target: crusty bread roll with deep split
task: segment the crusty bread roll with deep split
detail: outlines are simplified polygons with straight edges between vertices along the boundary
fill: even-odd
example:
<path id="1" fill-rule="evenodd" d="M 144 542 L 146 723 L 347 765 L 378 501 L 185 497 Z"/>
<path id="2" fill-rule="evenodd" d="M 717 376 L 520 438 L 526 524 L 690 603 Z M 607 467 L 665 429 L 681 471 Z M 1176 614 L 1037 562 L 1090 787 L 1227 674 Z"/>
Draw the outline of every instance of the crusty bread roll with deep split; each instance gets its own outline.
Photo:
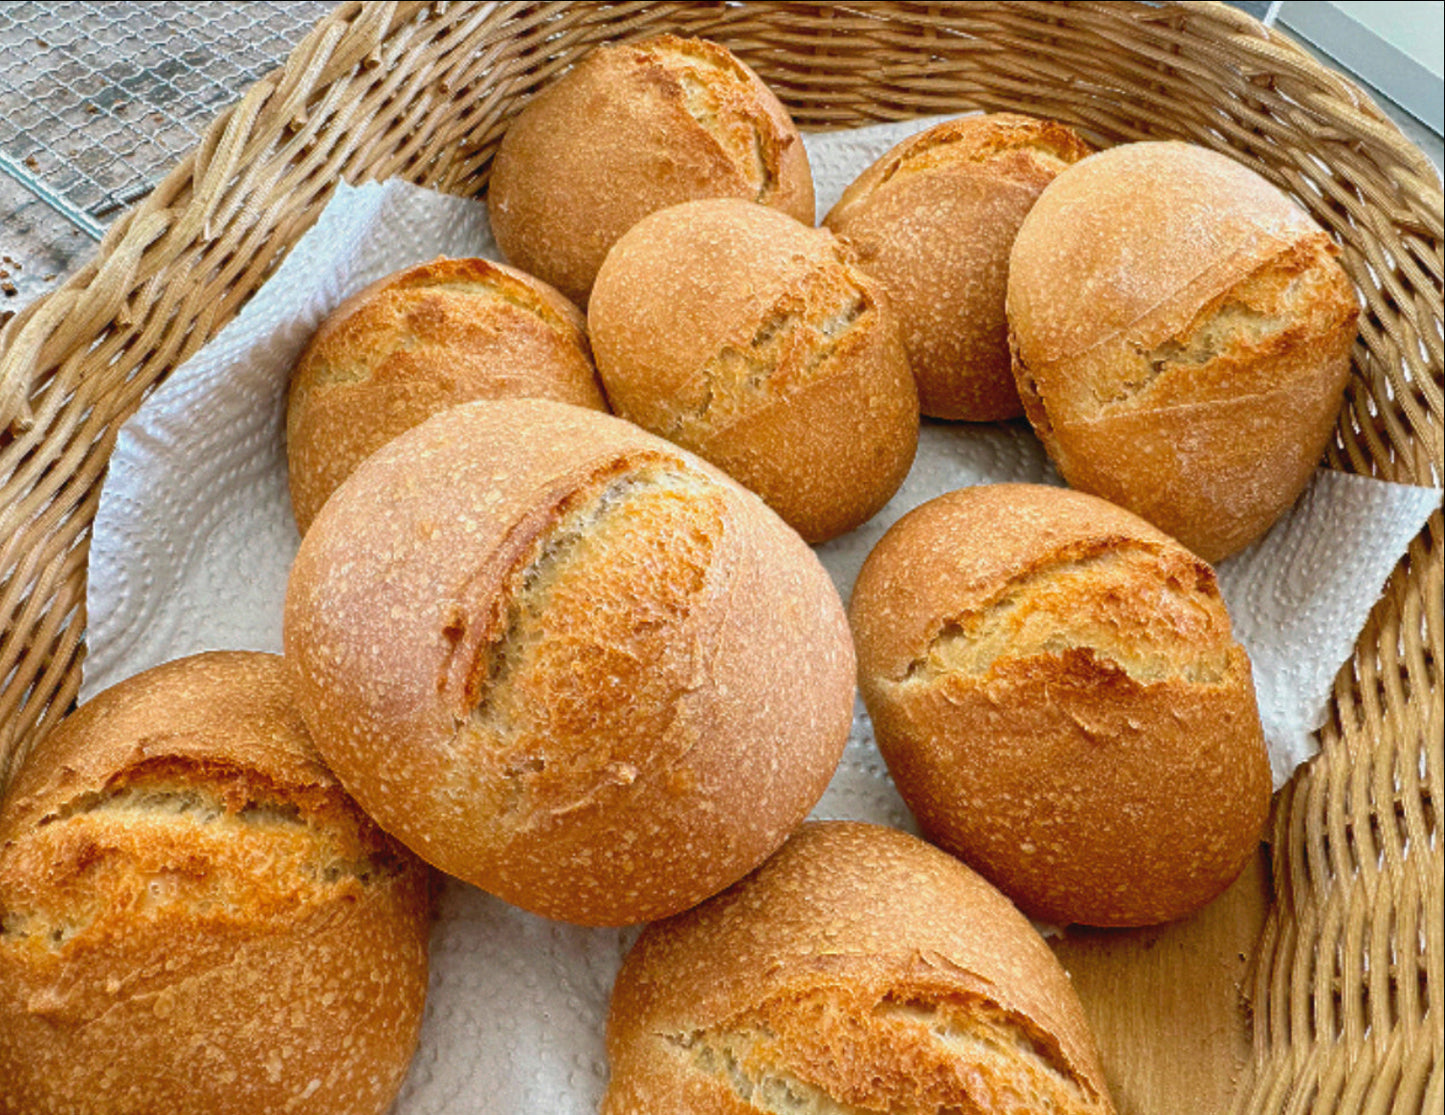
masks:
<path id="1" fill-rule="evenodd" d="M 488 197 L 493 232 L 508 261 L 548 281 L 584 307 L 597 271 L 614 242 L 647 214 L 689 200 L 730 196 L 769 205 L 811 226 L 815 220 L 813 183 L 803 142 L 788 113 L 757 75 L 724 47 L 707 41 L 665 35 L 638 42 L 599 47 L 523 109 L 505 133 L 493 166 Z"/>
<path id="2" fill-rule="evenodd" d="M 546 401 L 472 403 L 438 415 L 375 453 L 333 496 L 302 543 L 287 593 L 284 645 L 298 673 L 302 710 L 320 749 L 350 791 L 382 825 L 433 864 L 533 912 L 584 924 L 623 924 L 677 913 L 730 884 L 775 850 L 821 795 L 841 755 L 851 724 L 854 660 L 842 607 L 830 580 L 808 547 L 755 497 L 703 461 L 618 419 Z"/>
<path id="3" fill-rule="evenodd" d="M 1023 415 L 1011 367 L 1005 306 L 1009 252 L 1022 221 L 1045 186 L 1061 171 L 1093 151 L 1069 128 L 1056 122 L 1000 112 L 946 121 L 899 143 L 853 181 L 823 223 L 852 246 L 860 267 L 880 280 L 896 310 L 924 415 L 945 419 L 991 421 Z"/>
<path id="4" fill-rule="evenodd" d="M 289 673 L 277 656 L 223 651 L 182 659 L 143 673 L 99 694 L 64 721 L 28 757 L 0 811 L 0 1111 L 21 1115 L 95 1114 L 238 1115 L 299 1110 L 318 1115 L 382 1115 L 396 1096 L 416 1045 L 427 982 L 431 872 L 364 817 L 316 755 L 293 703 Z"/>
<path id="5" fill-rule="evenodd" d="M 1051 922 L 1114 926 L 1153 924 L 1185 916 L 1225 889 L 1255 852 L 1269 809 L 1271 781 L 1246 652 L 1232 639 L 1230 622 L 1211 569 L 1180 545 L 1137 517 L 1095 497 L 1041 485 L 998 485 L 965 489 L 931 500 L 898 521 L 869 556 L 858 578 L 850 609 L 860 664 L 860 686 L 893 778 L 927 836 L 978 869 L 1029 914 Z"/>
<path id="6" fill-rule="evenodd" d="M 832 1115 L 1051 1112 L 1061 1115 L 1109 1115 L 1112 1110 L 1092 1037 L 1070 981 L 1042 939 L 1002 894 L 959 862 L 905 833 L 858 823 L 809 823 L 753 875 L 698 908 L 647 929 L 625 961 L 614 989 L 607 1034 L 611 1077 L 602 1115 Z"/>
<path id="7" fill-rule="evenodd" d="M 789 217 L 749 202 L 726 199 L 687 203 L 652 215 L 634 227 L 616 244 L 599 274 L 588 315 L 598 367 L 615 412 L 699 454 L 757 493 L 810 543 L 824 541 L 866 522 L 895 493 L 912 464 L 918 437 L 917 396 L 891 307 L 877 281 L 857 269 L 841 243 L 828 230 L 805 227 Z"/>
<path id="8" fill-rule="evenodd" d="M 1010 261 L 1008 309 L 1016 377 L 1029 419 L 1068 483 L 1135 511 L 1212 563 L 1238 551 L 1262 534 L 1305 488 L 1333 431 L 1349 371 L 1359 303 L 1332 241 L 1303 210 L 1263 178 L 1221 154 L 1178 142 L 1148 142 L 1115 147 L 1070 167 L 1045 189 L 1018 233 Z"/>
<path id="9" fill-rule="evenodd" d="M 583 317 L 576 307 L 550 286 L 515 269 L 478 258 L 440 259 L 385 277 L 343 302 L 323 323 L 293 371 L 288 404 L 287 443 L 291 497 L 297 524 L 303 535 L 327 498 L 360 462 L 391 439 L 446 407 L 481 399 L 533 396 L 600 410 L 607 409 L 592 363 Z"/>

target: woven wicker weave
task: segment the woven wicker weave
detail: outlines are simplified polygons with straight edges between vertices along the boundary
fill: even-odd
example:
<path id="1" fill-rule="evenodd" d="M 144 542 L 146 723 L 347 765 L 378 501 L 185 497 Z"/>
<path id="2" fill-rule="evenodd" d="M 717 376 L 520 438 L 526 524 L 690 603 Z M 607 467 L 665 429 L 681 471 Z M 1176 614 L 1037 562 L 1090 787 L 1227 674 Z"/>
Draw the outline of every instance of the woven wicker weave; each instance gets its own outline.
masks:
<path id="1" fill-rule="evenodd" d="M 116 431 L 149 390 L 229 321 L 316 217 L 336 181 L 400 176 L 456 193 L 479 193 L 505 123 L 531 94 L 596 42 L 668 31 L 709 36 L 730 45 L 772 84 L 804 128 L 836 127 L 983 107 L 1049 115 L 1076 124 L 1101 143 L 1174 136 L 1225 150 L 1295 194 L 1344 244 L 1344 263 L 1367 300 L 1348 399 L 1329 458 L 1338 468 L 1438 488 L 1442 471 L 1442 197 L 1433 169 L 1359 90 L 1245 16 L 1218 4 L 940 4 L 346 3 L 318 26 L 280 69 L 214 122 L 198 149 L 110 231 L 93 262 L 14 319 L 0 336 L 0 790 L 32 742 L 70 707 L 80 682 L 88 534 Z M 1438 511 L 1400 566 L 1338 681 L 1320 756 L 1278 796 L 1273 837 L 1274 900 L 1252 964 L 1253 1052 L 1233 1093 L 1237 1112 L 1437 1112 L 1445 1099 L 1442 945 L 1442 521 Z"/>

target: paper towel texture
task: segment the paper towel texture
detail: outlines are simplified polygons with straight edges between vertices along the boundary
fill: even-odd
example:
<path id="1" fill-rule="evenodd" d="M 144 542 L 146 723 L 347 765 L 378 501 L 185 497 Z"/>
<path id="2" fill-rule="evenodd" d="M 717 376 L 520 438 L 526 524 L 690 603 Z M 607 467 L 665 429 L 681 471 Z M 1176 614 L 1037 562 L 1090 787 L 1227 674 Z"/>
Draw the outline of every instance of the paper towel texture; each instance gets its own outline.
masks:
<path id="1" fill-rule="evenodd" d="M 89 628 L 82 700 L 144 668 L 207 648 L 279 650 L 286 575 L 299 540 L 289 506 L 283 438 L 286 384 L 291 367 L 320 320 L 343 299 L 386 273 L 445 254 L 498 257 L 482 204 L 396 183 L 339 188 L 323 215 L 269 282 L 221 334 L 159 388 L 119 434 L 94 528 L 87 599 Z M 605 1085 L 604 1025 L 611 982 L 635 931 L 585 930 L 540 920 L 455 882 L 446 893 L 433 942 L 432 981 L 420 1051 L 396 1109 L 397 1115 L 463 1115 L 486 1112 L 594 1115 Z M 1321 471 L 1300 503 L 1260 542 L 1218 569 L 1239 637 L 1251 656 L 1277 786 L 1315 750 L 1312 733 L 1324 720 L 1332 683 L 1392 568 L 1440 500 L 1440 493 Z M 998 481 L 1061 482 L 1025 423 L 973 426 L 925 422 L 916 463 L 900 492 L 873 521 L 817 550 L 846 601 L 862 561 L 888 526 L 917 504 L 958 487 Z M 843 763 L 814 815 L 867 820 L 913 830 L 913 821 L 891 785 L 860 703 Z M 807 137 L 821 217 L 858 173 L 897 141 L 934 120 Z"/>

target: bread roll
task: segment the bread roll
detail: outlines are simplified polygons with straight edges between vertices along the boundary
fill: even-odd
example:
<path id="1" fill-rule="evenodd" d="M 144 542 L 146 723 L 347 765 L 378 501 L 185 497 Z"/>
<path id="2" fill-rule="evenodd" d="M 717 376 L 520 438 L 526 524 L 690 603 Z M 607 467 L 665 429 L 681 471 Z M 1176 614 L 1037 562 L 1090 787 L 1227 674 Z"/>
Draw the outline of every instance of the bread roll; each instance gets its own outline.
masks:
<path id="1" fill-rule="evenodd" d="M 480 258 L 438 259 L 386 277 L 343 302 L 323 323 L 293 371 L 287 414 L 287 443 L 293 511 L 303 535 L 326 499 L 360 462 L 386 442 L 440 410 L 462 402 L 502 397 L 540 397 L 605 411 L 580 311 L 554 289 L 522 272 Z"/>
<path id="2" fill-rule="evenodd" d="M 727 199 L 693 202 L 656 213 L 636 225 L 615 246 L 599 274 L 588 315 L 599 371 L 616 413 L 699 454 L 757 493 L 809 542 L 820 542 L 852 529 L 872 516 L 895 493 L 912 464 L 918 436 L 917 397 L 893 313 L 877 282 L 856 269 L 835 236 L 749 202 Z"/>
<path id="3" fill-rule="evenodd" d="M 1104 1115 L 1113 1111 L 1083 1012 L 1066 975 L 1042 939 L 1005 898 L 965 866 L 918 840 L 895 830 L 855 823 L 807 823 L 756 873 L 702 906 L 647 929 L 625 961 L 614 988 L 607 1039 L 612 1075 L 602 1115 L 756 1115 L 862 1115 L 866 1113 L 1051 1112 L 1057 1115 Z"/>
<path id="4" fill-rule="evenodd" d="M 29 756 L 0 812 L 0 1110 L 27 1115 L 165 1113 L 169 1115 L 234 1115 L 303 1110 L 310 1115 L 382 1115 L 397 1094 L 416 1044 L 426 987 L 431 873 L 363 816 L 316 756 L 293 705 L 289 675 L 278 656 L 229 652 L 199 655 L 149 670 L 103 692 L 66 719 Z"/>
<path id="5" fill-rule="evenodd" d="M 535 913 L 585 924 L 622 924 L 672 914 L 729 885 L 773 851 L 820 797 L 841 755 L 851 724 L 854 658 L 837 591 L 810 550 L 753 496 L 701 461 L 621 420 L 549 402 L 516 400 L 465 405 L 437 416 L 378 451 L 336 492 L 304 540 L 287 589 L 284 644 L 300 678 L 301 707 L 319 747 L 346 786 L 383 826 L 435 865 Z"/>
<path id="6" fill-rule="evenodd" d="M 860 663 L 860 684 L 880 748 L 901 793 L 929 837 L 985 875 L 1027 913 L 1050 922 L 1113 926 L 1147 925 L 1181 917 L 1203 906 L 1231 882 L 1256 850 L 1269 807 L 1271 783 L 1247 655 L 1236 642 L 1212 570 L 1183 547 L 1128 512 L 1093 497 L 1057 488 L 1013 484 L 963 489 L 932 500 L 903 517 L 871 552 L 857 580 L 850 611 Z"/>
<path id="7" fill-rule="evenodd" d="M 714 197 L 743 198 L 771 206 L 811 226 L 815 220 L 813 183 L 803 142 L 788 113 L 757 75 L 725 48 L 709 41 L 664 35 L 637 42 L 600 47 L 528 104 L 509 126 L 494 160 L 488 198 L 493 232 L 508 261 L 548 281 L 583 306 L 606 253 L 621 235 L 649 213 L 689 200 Z"/>
<path id="8" fill-rule="evenodd" d="M 1222 155 L 1176 141 L 1124 145 L 1090 157 L 1054 179 L 1024 221 L 1011 256 L 1007 305 L 1016 376 L 1029 419 L 1067 482 L 1140 514 L 1211 562 L 1238 551 L 1262 534 L 1305 488 L 1333 431 L 1348 373 L 1359 304 L 1330 238 L 1298 206 L 1260 176 Z"/>
<path id="9" fill-rule="evenodd" d="M 947 419 L 994 421 L 1024 414 L 1011 369 L 1005 306 L 1009 253 L 1021 223 L 1044 187 L 1061 171 L 1092 151 L 1071 129 L 1055 122 L 1007 112 L 947 120 L 896 145 L 853 181 L 823 223 L 852 246 L 860 267 L 880 280 L 897 313 L 924 415 Z"/>

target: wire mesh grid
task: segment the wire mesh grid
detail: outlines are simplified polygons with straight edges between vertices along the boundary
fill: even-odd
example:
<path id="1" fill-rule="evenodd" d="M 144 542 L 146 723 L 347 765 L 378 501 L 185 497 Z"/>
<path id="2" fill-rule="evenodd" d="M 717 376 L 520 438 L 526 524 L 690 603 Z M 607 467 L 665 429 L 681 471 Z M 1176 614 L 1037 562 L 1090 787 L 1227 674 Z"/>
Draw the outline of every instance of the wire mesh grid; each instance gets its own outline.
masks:
<path id="1" fill-rule="evenodd" d="M 145 194 L 196 141 L 215 113 L 273 67 L 332 5 L 330 0 L 260 0 L 203 3 L 79 3 L 1 2 L 0 12 L 0 170 L 16 178 L 87 233 L 97 237 L 109 217 Z"/>

